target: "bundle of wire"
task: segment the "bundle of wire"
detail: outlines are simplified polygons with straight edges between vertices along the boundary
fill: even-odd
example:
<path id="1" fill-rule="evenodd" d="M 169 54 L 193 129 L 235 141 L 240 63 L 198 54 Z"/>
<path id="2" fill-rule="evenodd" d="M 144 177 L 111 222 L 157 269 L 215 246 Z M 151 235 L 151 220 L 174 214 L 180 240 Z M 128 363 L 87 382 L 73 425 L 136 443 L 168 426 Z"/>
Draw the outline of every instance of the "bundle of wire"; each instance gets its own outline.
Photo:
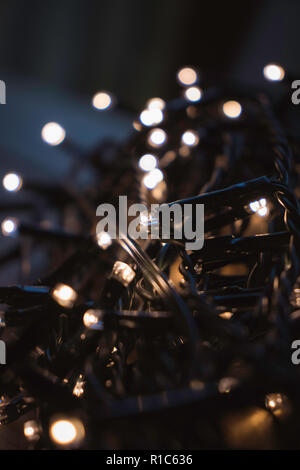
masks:
<path id="1" fill-rule="evenodd" d="M 278 448 L 298 447 L 297 435 L 300 412 L 300 371 L 291 359 L 293 341 L 300 338 L 299 291 L 300 214 L 296 195 L 299 191 L 299 138 L 289 132 L 285 123 L 282 103 L 274 110 L 270 99 L 260 92 L 234 87 L 201 89 L 186 87 L 184 96 L 167 103 L 156 99 L 134 123 L 134 135 L 125 145 L 105 141 L 91 153 L 74 153 L 74 167 L 63 185 L 23 179 L 21 188 L 11 175 L 12 189 L 19 189 L 27 200 L 2 203 L 2 214 L 27 213 L 27 219 L 11 217 L 3 220 L 2 230 L 5 235 L 14 235 L 14 245 L 0 260 L 3 271 L 14 258 L 27 266 L 38 249 L 43 251 L 43 271 L 35 284 L 1 287 L 1 337 L 7 346 L 6 364 L 0 366 L 1 425 L 21 421 L 29 449 L 143 449 Z M 181 240 L 133 240 L 128 237 L 112 240 L 108 234 L 96 234 L 96 208 L 101 203 L 117 204 L 118 195 L 127 195 L 129 202 L 158 203 L 176 201 L 180 203 L 205 204 L 205 240 L 202 250 L 188 251 Z M 56 215 L 56 227 L 45 224 L 40 212 Z M 87 171 L 92 175 L 87 185 L 78 183 L 78 177 Z"/>

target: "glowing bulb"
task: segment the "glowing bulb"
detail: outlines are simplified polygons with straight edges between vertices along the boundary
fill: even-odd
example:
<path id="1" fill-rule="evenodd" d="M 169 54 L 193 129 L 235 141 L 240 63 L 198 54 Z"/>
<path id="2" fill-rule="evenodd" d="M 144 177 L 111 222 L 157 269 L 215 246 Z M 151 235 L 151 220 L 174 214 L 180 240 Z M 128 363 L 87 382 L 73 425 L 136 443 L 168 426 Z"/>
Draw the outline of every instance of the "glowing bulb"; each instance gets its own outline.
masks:
<path id="1" fill-rule="evenodd" d="M 105 92 L 101 91 L 103 92 L 99 92 L 93 96 L 92 103 L 94 107 L 95 108 L 102 111 L 111 108 L 113 101 L 112 97 L 109 93 Z"/>
<path id="2" fill-rule="evenodd" d="M 22 178 L 18 175 L 14 173 L 10 173 L 5 175 L 2 182 L 3 182 L 3 186 L 7 191 L 14 192 L 18 191 L 22 186 Z"/>
<path id="3" fill-rule="evenodd" d="M 273 393 L 266 395 L 265 402 L 265 404 L 266 408 L 272 411 L 273 411 L 281 407 L 283 403 L 283 396 L 279 393 Z"/>
<path id="4" fill-rule="evenodd" d="M 220 313 L 219 316 L 220 317 L 224 319 L 229 320 L 232 318 L 233 314 L 232 312 L 228 311 L 222 313 Z"/>
<path id="5" fill-rule="evenodd" d="M 285 75 L 285 71 L 284 70 L 280 65 L 274 64 L 269 64 L 264 67 L 263 72 L 265 78 L 270 81 L 282 81 Z"/>
<path id="6" fill-rule="evenodd" d="M 167 137 L 166 132 L 162 129 L 158 128 L 154 128 L 149 134 L 148 138 L 148 142 L 151 146 L 156 147 L 162 146 L 166 141 Z"/>
<path id="7" fill-rule="evenodd" d="M 63 142 L 64 138 L 65 140 L 66 133 L 63 127 L 58 124 L 59 123 L 53 122 L 49 122 L 43 126 L 41 133 L 43 140 L 48 144 L 54 146 L 58 145 Z"/>
<path id="8" fill-rule="evenodd" d="M 224 394 L 230 393 L 230 391 L 238 385 L 238 381 L 236 378 L 230 377 L 225 377 L 221 379 L 218 384 L 218 389 L 221 394 L 226 393 Z"/>
<path id="9" fill-rule="evenodd" d="M 160 98 L 153 98 L 147 101 L 146 105 L 149 110 L 157 109 L 162 110 L 164 109 L 166 104 L 164 100 Z"/>
<path id="10" fill-rule="evenodd" d="M 192 85 L 198 80 L 197 73 L 193 68 L 187 67 L 183 67 L 185 68 L 180 69 L 177 75 L 178 80 L 181 85 L 186 86 Z"/>
<path id="11" fill-rule="evenodd" d="M 202 94 L 202 92 L 200 88 L 195 86 L 193 86 L 186 89 L 184 95 L 186 99 L 192 102 L 196 102 L 201 100 Z"/>
<path id="12" fill-rule="evenodd" d="M 155 156 L 151 154 L 144 154 L 139 160 L 139 167 L 144 171 L 150 171 L 154 170 L 157 165 L 157 160 Z"/>
<path id="13" fill-rule="evenodd" d="M 7 218 L 3 220 L 1 225 L 2 233 L 5 236 L 12 236 L 16 233 L 18 225 L 16 219 L 12 218 Z"/>
<path id="14" fill-rule="evenodd" d="M 77 419 L 71 419 L 73 420 L 65 419 L 60 419 L 53 422 L 50 427 L 50 436 L 53 441 L 57 444 L 63 446 L 73 444 L 80 441 L 84 438 L 85 432 L 82 422 Z"/>
<path id="15" fill-rule="evenodd" d="M 154 189 L 163 179 L 163 175 L 162 171 L 158 169 L 155 169 L 147 173 L 143 179 L 143 182 L 145 186 L 149 189 Z"/>
<path id="16" fill-rule="evenodd" d="M 75 290 L 71 287 L 67 285 L 63 284 L 57 284 L 54 289 L 52 293 L 52 296 L 56 302 L 60 305 L 64 307 L 69 308 L 73 307 L 74 304 L 77 298 L 77 294 Z"/>
<path id="17" fill-rule="evenodd" d="M 125 263 L 120 261 L 116 261 L 114 264 L 112 271 L 112 277 L 120 282 L 126 287 L 127 287 L 134 278 L 135 276 L 135 272 L 130 266 Z"/>
<path id="18" fill-rule="evenodd" d="M 39 426 L 37 422 L 33 420 L 32 420 L 24 423 L 24 435 L 29 441 L 38 440 L 39 438 Z"/>
<path id="19" fill-rule="evenodd" d="M 103 231 L 98 234 L 97 235 L 97 242 L 100 247 L 104 250 L 105 250 L 110 246 L 112 245 L 112 241 L 111 237 L 108 232 Z"/>
<path id="20" fill-rule="evenodd" d="M 182 142 L 186 145 L 191 146 L 195 146 L 198 144 L 199 140 L 197 133 L 193 131 L 189 130 L 184 132 L 181 138 Z"/>
<path id="21" fill-rule="evenodd" d="M 229 118 L 233 118 L 233 119 L 237 118 L 241 115 L 242 109 L 242 107 L 240 103 L 236 101 L 228 101 L 223 104 L 223 111 L 225 115 Z"/>
<path id="22" fill-rule="evenodd" d="M 83 323 L 87 328 L 96 329 L 102 330 L 103 328 L 102 314 L 101 310 L 89 309 L 84 313 L 83 318 Z"/>
<path id="23" fill-rule="evenodd" d="M 152 108 L 154 109 L 145 109 L 140 115 L 140 120 L 144 126 L 152 126 L 161 123 L 163 119 L 163 114 L 161 110 L 157 108 Z"/>
<path id="24" fill-rule="evenodd" d="M 252 212 L 256 213 L 261 216 L 264 216 L 268 214 L 267 202 L 265 198 L 261 198 L 261 199 L 250 203 L 249 206 Z"/>
<path id="25" fill-rule="evenodd" d="M 78 397 L 82 396 L 84 394 L 84 390 L 85 382 L 83 379 L 82 375 L 80 375 L 73 389 L 73 395 L 77 396 Z"/>

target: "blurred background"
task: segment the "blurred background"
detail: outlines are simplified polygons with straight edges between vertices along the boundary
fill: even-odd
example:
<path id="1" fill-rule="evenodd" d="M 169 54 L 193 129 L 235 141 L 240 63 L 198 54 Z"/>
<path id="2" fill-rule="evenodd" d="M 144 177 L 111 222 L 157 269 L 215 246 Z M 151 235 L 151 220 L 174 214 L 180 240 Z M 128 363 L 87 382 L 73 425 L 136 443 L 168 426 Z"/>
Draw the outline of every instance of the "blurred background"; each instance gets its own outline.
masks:
<path id="1" fill-rule="evenodd" d="M 300 1 L 269 0 L 232 2 L 214 2 L 199 0 L 45 0 L 41 1 L 19 0 L 0 0 L 0 79 L 6 81 L 7 105 L 0 105 L 0 180 L 8 171 L 15 171 L 30 177 L 57 180 L 63 177 L 72 160 L 65 150 L 47 145 L 41 138 L 41 128 L 49 121 L 59 121 L 73 141 L 85 149 L 91 148 L 104 138 L 124 141 L 133 131 L 132 123 L 136 113 L 140 112 L 147 100 L 155 95 L 170 100 L 181 92 L 176 79 L 176 72 L 181 66 L 189 65 L 197 67 L 200 72 L 200 86 L 204 87 L 232 80 L 255 86 L 265 87 L 262 71 L 264 64 L 277 61 L 296 78 L 300 79 L 298 56 Z M 104 112 L 95 110 L 91 104 L 93 94 L 105 89 L 117 97 L 120 107 Z M 21 448 L 24 443 L 23 431 L 13 425 L 0 444 L 0 448 L 16 447 L 16 434 Z M 14 277 L 15 266 L 7 270 L 0 283 L 8 284 Z M 4 198 L 4 190 L 0 188 L 0 198 Z M 0 252 L 6 249 L 2 239 Z M 274 84 L 268 83 L 269 90 Z"/>
<path id="2" fill-rule="evenodd" d="M 138 0 L 46 0 L 40 1 L 2 0 L 0 10 L 0 79 L 5 80 L 7 87 L 7 104 L 0 107 L 1 160 L 3 172 L 17 165 L 19 170 L 39 174 L 46 170 L 53 177 L 68 165 L 68 159 L 59 148 L 50 148 L 41 141 L 40 134 L 41 128 L 47 121 L 59 121 L 73 140 L 85 147 L 91 147 L 105 136 L 123 139 L 132 131 L 132 115 L 141 109 L 147 99 L 157 96 L 169 99 L 177 96 L 180 91 L 174 75 L 180 66 L 195 65 L 200 69 L 200 85 L 205 86 L 232 78 L 255 84 L 263 84 L 262 67 L 269 62 L 278 62 L 297 75 L 298 19 L 300 15 L 300 5 L 297 0 L 286 2 L 271 0 L 232 2 L 210 2 L 199 0 L 152 0 L 142 2 Z M 126 111 L 98 112 L 91 107 L 91 98 L 97 91 L 105 89 L 115 94 Z"/>

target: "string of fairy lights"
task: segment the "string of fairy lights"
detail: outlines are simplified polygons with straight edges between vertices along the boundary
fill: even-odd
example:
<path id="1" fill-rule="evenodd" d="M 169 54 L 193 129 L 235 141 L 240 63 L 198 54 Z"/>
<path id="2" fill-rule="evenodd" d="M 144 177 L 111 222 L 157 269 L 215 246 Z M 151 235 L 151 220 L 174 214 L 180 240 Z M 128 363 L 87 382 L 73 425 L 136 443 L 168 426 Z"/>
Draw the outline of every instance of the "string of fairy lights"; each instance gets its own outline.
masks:
<path id="1" fill-rule="evenodd" d="M 297 154 L 300 142 L 295 136 L 286 136 L 274 114 L 270 99 L 252 90 L 201 87 L 200 73 L 193 67 L 184 67 L 176 73 L 181 95 L 168 103 L 159 97 L 150 99 L 133 123 L 133 136 L 124 144 L 107 142 L 81 156 L 77 172 L 87 165 L 100 178 L 81 188 L 74 179 L 64 186 L 29 181 L 26 176 L 11 172 L 3 176 L 2 185 L 8 193 L 24 192 L 24 198 L 36 192 L 44 198 L 46 207 L 57 214 L 58 225 L 35 220 L 30 223 L 19 215 L 23 208 L 19 200 L 3 206 L 3 212 L 13 211 L 1 221 L 2 236 L 15 238 L 16 246 L 0 260 L 2 268 L 13 259 L 22 259 L 24 252 L 17 247 L 28 237 L 35 242 L 30 247 L 43 246 L 48 258 L 47 265 L 35 285 L 0 287 L 0 300 L 5 307 L 1 315 L 0 330 L 7 344 L 7 364 L 0 369 L 0 424 L 7 424 L 25 415 L 24 434 L 30 448 L 123 448 L 135 442 L 146 449 L 155 434 L 159 446 L 223 447 L 234 445 L 230 431 L 223 431 L 224 412 L 248 408 L 247 425 L 242 417 L 233 426 L 255 432 L 257 424 L 273 426 L 281 436 L 296 418 L 300 404 L 297 399 L 299 373 L 290 360 L 291 343 L 299 330 L 299 209 L 297 199 L 300 186 Z M 96 208 L 102 202 L 115 202 L 119 194 L 126 194 L 131 202 L 176 202 L 205 203 L 205 241 L 202 251 L 187 251 L 179 240 L 148 240 L 138 243 L 128 237 L 114 240 L 104 231 L 96 234 Z M 42 127 L 41 137 L 46 144 L 72 150 L 71 138 L 61 124 L 49 121 Z M 92 106 L 102 113 L 119 106 L 117 98 L 107 91 L 100 91 L 92 97 Z M 285 84 L 286 73 L 279 64 L 267 64 L 263 70 L 265 80 Z M 198 436 L 190 422 L 183 424 L 189 405 L 195 422 L 201 418 L 202 428 L 208 430 L 213 420 L 218 431 L 213 439 L 210 431 Z M 134 417 L 138 417 L 150 436 L 141 437 Z M 180 431 L 170 424 L 180 418 Z M 71 210 L 71 224 L 66 224 L 66 214 Z"/>

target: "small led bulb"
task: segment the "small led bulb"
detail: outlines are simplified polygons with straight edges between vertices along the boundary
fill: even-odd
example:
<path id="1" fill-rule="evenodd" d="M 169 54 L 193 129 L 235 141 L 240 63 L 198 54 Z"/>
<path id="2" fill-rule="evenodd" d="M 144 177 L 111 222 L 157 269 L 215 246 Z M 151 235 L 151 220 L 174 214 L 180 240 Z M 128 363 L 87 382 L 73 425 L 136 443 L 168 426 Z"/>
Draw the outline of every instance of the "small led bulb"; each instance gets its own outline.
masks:
<path id="1" fill-rule="evenodd" d="M 40 435 L 40 428 L 38 423 L 34 420 L 31 420 L 24 423 L 24 436 L 30 441 L 34 441 L 39 439 Z"/>
<path id="2" fill-rule="evenodd" d="M 242 107 L 240 103 L 236 101 L 230 100 L 232 101 L 228 101 L 223 104 L 223 111 L 226 117 L 233 119 L 235 119 L 239 117 L 241 115 L 242 111 Z"/>
<path id="3" fill-rule="evenodd" d="M 159 128 L 156 128 L 151 131 L 150 132 L 147 140 L 149 145 L 150 145 L 153 147 L 159 147 L 165 144 L 167 137 L 166 133 L 164 130 Z"/>
<path id="4" fill-rule="evenodd" d="M 97 238 L 97 243 L 101 249 L 105 250 L 110 246 L 112 245 L 112 241 L 111 237 L 108 232 L 103 231 L 98 234 L 98 232 L 96 236 Z"/>
<path id="5" fill-rule="evenodd" d="M 83 322 L 84 326 L 88 328 L 102 330 L 103 328 L 103 323 L 102 319 L 103 315 L 101 310 L 91 309 L 89 309 L 84 313 L 83 318 Z"/>
<path id="6" fill-rule="evenodd" d="M 218 384 L 218 389 L 220 393 L 225 394 L 230 393 L 232 389 L 233 389 L 238 385 L 238 381 L 236 378 L 232 377 L 225 377 L 221 379 L 220 380 Z"/>
<path id="7" fill-rule="evenodd" d="M 252 212 L 256 213 L 260 216 L 264 216 L 268 214 L 267 202 L 265 198 L 261 198 L 261 199 L 250 203 L 249 206 Z"/>
<path id="8" fill-rule="evenodd" d="M 181 138 L 183 144 L 190 146 L 195 146 L 198 144 L 199 140 L 199 138 L 196 132 L 191 130 L 188 130 L 184 132 Z"/>
<path id="9" fill-rule="evenodd" d="M 2 182 L 3 183 L 3 187 L 8 191 L 13 192 L 17 192 L 22 186 L 22 179 L 18 174 L 14 173 L 9 173 L 5 175 Z"/>
<path id="10" fill-rule="evenodd" d="M 266 408 L 272 411 L 274 411 L 278 409 L 282 406 L 283 402 L 283 396 L 279 393 L 273 393 L 266 395 L 265 402 L 265 404 Z"/>
<path id="11" fill-rule="evenodd" d="M 48 144 L 52 146 L 56 146 L 63 142 L 64 138 L 65 140 L 66 133 L 63 127 L 58 124 L 59 123 L 53 122 L 49 122 L 43 126 L 41 133 L 43 140 Z"/>
<path id="12" fill-rule="evenodd" d="M 162 122 L 163 120 L 163 113 L 160 109 L 156 108 L 151 108 L 153 109 L 146 109 L 142 111 L 140 115 L 140 119 L 141 123 L 145 126 L 151 126 L 156 125 Z"/>
<path id="13" fill-rule="evenodd" d="M 1 225 L 2 233 L 5 236 L 12 236 L 16 235 L 17 230 L 18 226 L 17 220 L 15 218 L 11 218 L 9 217 L 3 220 Z"/>
<path id="14" fill-rule="evenodd" d="M 162 171 L 158 169 L 154 169 L 145 175 L 143 179 L 143 183 L 147 188 L 148 189 L 152 190 L 153 189 L 163 180 L 163 175 Z"/>
<path id="15" fill-rule="evenodd" d="M 155 169 L 157 165 L 157 160 L 155 156 L 151 154 L 144 154 L 139 160 L 139 167 L 144 171 L 151 171 Z"/>
<path id="16" fill-rule="evenodd" d="M 129 265 L 125 263 L 120 261 L 116 261 L 114 264 L 112 271 L 112 277 L 120 282 L 126 287 L 131 283 L 135 276 L 135 272 Z"/>
<path id="17" fill-rule="evenodd" d="M 185 98 L 189 101 L 194 102 L 200 101 L 202 96 L 202 92 L 200 88 L 195 86 L 193 86 L 187 88 L 184 93 Z"/>
<path id="18" fill-rule="evenodd" d="M 77 396 L 78 397 L 82 396 L 84 394 L 85 380 L 84 380 L 82 375 L 80 375 L 77 380 L 73 389 L 73 395 Z"/>
<path id="19" fill-rule="evenodd" d="M 107 92 L 102 91 L 97 93 L 93 96 L 92 103 L 94 108 L 101 111 L 107 110 L 111 108 L 113 104 L 113 99 L 112 95 Z"/>
<path id="20" fill-rule="evenodd" d="M 80 420 L 76 418 L 70 419 L 58 419 L 54 420 L 50 426 L 50 436 L 53 441 L 57 444 L 61 446 L 73 445 L 79 444 L 84 438 L 85 434 L 85 430 L 83 424 Z"/>
<path id="21" fill-rule="evenodd" d="M 156 97 L 158 98 L 153 98 L 147 101 L 146 105 L 149 110 L 155 109 L 158 109 L 162 111 L 165 108 L 166 104 L 164 100 L 160 98 Z"/>
<path id="22" fill-rule="evenodd" d="M 177 78 L 180 84 L 184 86 L 187 86 L 192 85 L 196 82 L 198 78 L 197 73 L 194 68 L 188 67 L 184 67 L 179 70 L 177 74 Z"/>
<path id="23" fill-rule="evenodd" d="M 53 290 L 52 292 L 52 296 L 55 301 L 60 305 L 67 308 L 72 308 L 78 296 L 75 290 L 71 287 L 65 284 L 57 284 Z"/>
<path id="24" fill-rule="evenodd" d="M 269 64 L 264 67 L 263 72 L 265 78 L 270 81 L 281 81 L 283 80 L 285 76 L 285 72 L 283 68 L 279 65 L 275 64 Z"/>

